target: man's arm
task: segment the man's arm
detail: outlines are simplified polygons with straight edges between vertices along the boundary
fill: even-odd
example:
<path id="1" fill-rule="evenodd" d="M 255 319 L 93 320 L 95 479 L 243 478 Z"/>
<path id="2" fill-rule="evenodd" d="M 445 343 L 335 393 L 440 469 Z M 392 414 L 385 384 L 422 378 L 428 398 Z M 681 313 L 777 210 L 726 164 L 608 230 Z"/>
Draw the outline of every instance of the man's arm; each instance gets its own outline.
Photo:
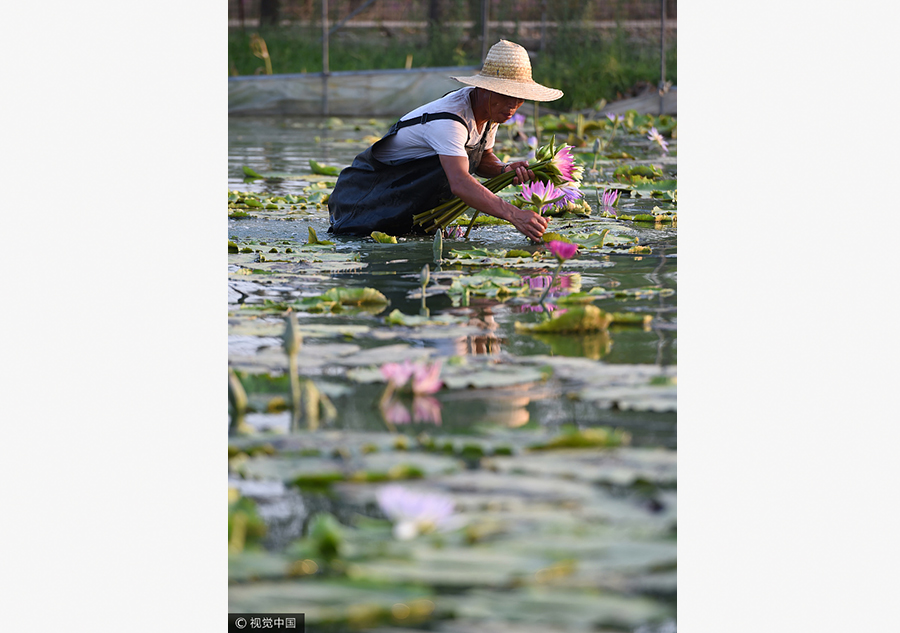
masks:
<path id="1" fill-rule="evenodd" d="M 508 167 L 498 159 L 491 149 L 487 149 L 483 152 L 481 161 L 476 171 L 477 175 L 490 178 L 509 170 L 515 170 L 517 174 L 513 181 L 513 185 L 519 185 L 525 182 L 533 180 L 535 177 L 533 172 L 527 169 L 528 161 L 517 161 L 508 164 Z"/>
<path id="2" fill-rule="evenodd" d="M 549 221 L 531 210 L 517 208 L 493 194 L 468 173 L 468 161 L 465 157 L 457 156 L 440 155 L 440 160 L 449 182 L 452 193 L 474 209 L 487 214 L 511 222 L 522 234 L 539 243 Z M 494 161 L 498 162 L 494 156 Z"/>

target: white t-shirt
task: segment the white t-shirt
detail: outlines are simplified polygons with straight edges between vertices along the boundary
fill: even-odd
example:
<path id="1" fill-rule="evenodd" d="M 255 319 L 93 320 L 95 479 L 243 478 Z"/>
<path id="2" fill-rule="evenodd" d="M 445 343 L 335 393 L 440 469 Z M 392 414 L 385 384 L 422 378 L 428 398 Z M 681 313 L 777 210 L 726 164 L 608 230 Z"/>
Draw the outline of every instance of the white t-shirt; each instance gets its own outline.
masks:
<path id="1" fill-rule="evenodd" d="M 467 157 L 466 148 L 467 142 L 466 130 L 458 121 L 450 119 L 441 119 L 400 129 L 397 133 L 378 145 L 373 151 L 375 158 L 387 164 L 394 164 L 412 159 L 422 158 L 437 155 L 443 155 Z M 470 94 L 476 87 L 465 87 L 416 109 L 401 118 L 401 120 L 416 119 L 426 112 L 433 114 L 444 112 L 456 114 L 466 121 L 468 128 L 468 147 L 474 147 L 480 139 L 486 123 L 480 128 L 476 128 L 475 118 L 470 102 Z M 488 132 L 485 149 L 493 148 L 497 127 L 496 125 Z"/>

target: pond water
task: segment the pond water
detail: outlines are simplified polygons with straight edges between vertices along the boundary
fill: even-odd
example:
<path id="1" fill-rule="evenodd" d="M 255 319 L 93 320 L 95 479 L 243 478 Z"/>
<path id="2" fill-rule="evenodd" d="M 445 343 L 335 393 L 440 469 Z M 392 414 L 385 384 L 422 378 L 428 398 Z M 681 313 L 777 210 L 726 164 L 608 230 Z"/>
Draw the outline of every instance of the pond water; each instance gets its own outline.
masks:
<path id="1" fill-rule="evenodd" d="M 543 309 L 537 302 L 557 266 L 509 225 L 475 225 L 468 240 L 446 238 L 437 262 L 432 237 L 401 237 L 396 245 L 328 234 L 327 210 L 316 195 L 329 191 L 335 179 L 311 173 L 310 161 L 342 168 L 391 124 L 386 120 L 232 118 L 229 122 L 228 189 L 278 203 L 248 208 L 229 218 L 229 360 L 248 396 L 243 435 L 230 440 L 229 486 L 251 501 L 269 530 L 256 548 L 232 548 L 230 611 L 290 611 L 292 585 L 298 577 L 315 576 L 317 589 L 332 588 L 306 606 L 308 630 L 369 630 L 409 623 L 395 606 L 425 599 L 432 606 L 416 623 L 424 630 L 533 630 L 515 616 L 523 601 L 544 603 L 543 630 L 579 630 L 588 624 L 645 632 L 674 630 L 674 451 L 676 447 L 677 287 L 677 231 L 671 222 L 636 222 L 602 216 L 595 187 L 612 182 L 612 173 L 621 163 L 658 165 L 665 179 L 675 178 L 674 139 L 666 156 L 654 151 L 643 136 L 622 133 L 606 150 L 628 151 L 630 161 L 580 156 L 594 169 L 583 185 L 592 213 L 554 218 L 548 229 L 569 236 L 609 231 L 600 248 L 583 248 L 563 266 Z M 446 581 L 430 576 L 436 554 L 417 538 L 414 549 L 390 556 L 369 552 L 371 535 L 353 517 L 384 521 L 371 486 L 358 486 L 348 474 L 403 467 L 416 457 L 416 486 L 453 495 L 458 509 L 480 494 L 516 508 L 505 521 L 524 511 L 549 512 L 555 503 L 578 508 L 568 527 L 536 520 L 534 532 L 487 539 L 479 556 L 503 555 L 500 579 L 477 566 Z M 303 342 L 298 356 L 299 374 L 334 406 L 331 413 L 292 433 L 287 356 L 281 346 L 286 314 L 297 319 Z M 441 361 L 444 388 L 426 400 L 395 399 L 386 407 L 378 365 L 407 359 Z M 639 324 L 614 321 L 607 328 L 581 333 L 531 333 L 526 328 L 544 322 L 548 311 L 574 309 L 567 295 L 591 292 L 590 304 L 607 312 L 649 317 Z M 317 510 L 326 510 L 344 526 L 347 549 L 360 557 L 350 573 L 345 558 L 329 565 L 300 547 L 310 547 L 309 519 Z M 595 456 L 577 469 L 580 457 L 547 451 L 539 468 L 529 449 L 576 430 L 627 434 L 628 448 L 584 449 Z M 340 288 L 375 288 L 387 302 L 322 312 L 301 301 Z M 453 294 L 451 284 L 497 268 L 525 278 L 513 292 Z M 566 543 L 537 563 L 520 553 L 530 537 L 573 529 Z M 675 206 L 657 195 L 631 195 L 623 188 L 618 215 L 648 213 Z M 296 483 L 298 473 L 343 472 L 325 492 Z M 420 272 L 427 263 L 431 275 L 425 298 L 429 323 L 414 321 L 422 312 Z M 528 146 L 508 135 L 496 152 L 523 157 Z M 559 487 L 584 485 L 576 491 L 540 492 L 540 478 L 559 478 Z M 477 504 L 468 510 L 484 524 L 498 521 Z M 558 567 L 588 551 L 578 572 Z M 260 174 L 290 174 L 284 178 L 245 178 L 245 166 Z M 537 585 L 520 582 L 521 567 L 538 574 Z M 332 247 L 307 247 L 311 229 Z M 362 580 L 378 585 L 374 595 L 357 595 Z M 503 492 L 490 492 L 493 477 L 506 477 Z M 567 610 L 561 607 L 573 592 L 587 592 Z M 367 603 L 388 605 L 353 619 Z M 512 502 L 536 496 L 542 499 L 534 508 Z M 457 543 L 450 537 L 450 549 L 471 547 L 479 538 Z M 304 573 L 286 573 L 302 561 L 313 560 Z M 534 256 L 504 257 L 513 248 Z M 397 310 L 403 323 L 387 323 Z"/>

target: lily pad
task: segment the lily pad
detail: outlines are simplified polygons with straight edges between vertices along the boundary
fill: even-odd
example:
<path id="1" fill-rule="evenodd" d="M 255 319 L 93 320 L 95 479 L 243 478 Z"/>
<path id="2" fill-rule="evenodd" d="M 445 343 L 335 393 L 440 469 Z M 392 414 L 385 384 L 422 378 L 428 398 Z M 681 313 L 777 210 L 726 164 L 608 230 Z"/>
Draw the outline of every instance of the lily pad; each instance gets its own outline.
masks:
<path id="1" fill-rule="evenodd" d="M 550 320 L 538 324 L 530 325 L 520 322 L 515 322 L 515 328 L 517 332 L 536 333 L 559 333 L 600 331 L 606 329 L 612 320 L 610 315 L 595 306 L 589 304 L 573 307 L 564 312 L 560 311 L 554 312 Z"/>
<path id="2" fill-rule="evenodd" d="M 344 305 L 388 304 L 389 300 L 379 291 L 373 288 L 349 288 L 337 287 L 329 290 L 320 296 L 320 299 L 328 301 L 334 301 Z"/>
<path id="3" fill-rule="evenodd" d="M 340 170 L 336 167 L 323 165 L 314 160 L 310 159 L 309 164 L 312 171 L 316 174 L 331 176 L 339 176 Z"/>

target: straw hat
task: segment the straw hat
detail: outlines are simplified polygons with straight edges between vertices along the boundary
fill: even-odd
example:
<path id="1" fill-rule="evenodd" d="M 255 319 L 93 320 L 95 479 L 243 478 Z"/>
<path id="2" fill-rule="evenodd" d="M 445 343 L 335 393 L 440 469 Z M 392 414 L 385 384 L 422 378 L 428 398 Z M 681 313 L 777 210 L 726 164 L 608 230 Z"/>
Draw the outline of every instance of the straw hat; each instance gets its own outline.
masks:
<path id="1" fill-rule="evenodd" d="M 501 94 L 526 100 L 543 101 L 553 101 L 563 96 L 563 91 L 544 86 L 532 80 L 532 70 L 528 54 L 522 46 L 505 40 L 501 40 L 488 51 L 482 70 L 477 75 L 469 77 L 451 77 L 462 83 L 479 87 Z"/>

